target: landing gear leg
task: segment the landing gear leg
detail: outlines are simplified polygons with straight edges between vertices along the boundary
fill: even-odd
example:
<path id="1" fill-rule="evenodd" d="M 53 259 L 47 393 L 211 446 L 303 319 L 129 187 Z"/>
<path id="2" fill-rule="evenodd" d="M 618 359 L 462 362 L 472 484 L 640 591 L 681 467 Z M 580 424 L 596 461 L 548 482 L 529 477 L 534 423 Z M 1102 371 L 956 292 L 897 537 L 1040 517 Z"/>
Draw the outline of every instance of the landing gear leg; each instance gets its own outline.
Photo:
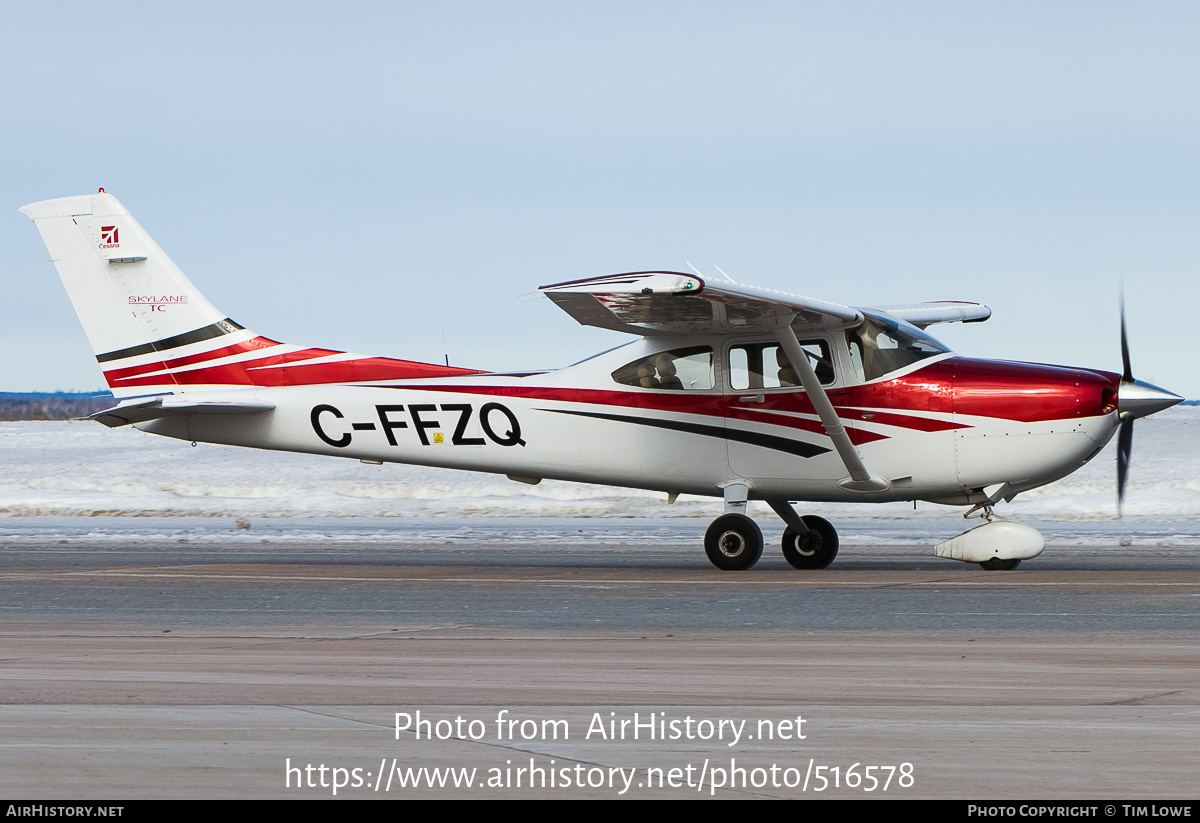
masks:
<path id="1" fill-rule="evenodd" d="M 787 525 L 781 541 L 781 547 L 784 558 L 794 568 L 804 570 L 818 570 L 828 567 L 838 555 L 839 541 L 835 528 L 826 519 L 813 515 L 799 517 L 788 501 L 767 501 L 772 508 Z"/>

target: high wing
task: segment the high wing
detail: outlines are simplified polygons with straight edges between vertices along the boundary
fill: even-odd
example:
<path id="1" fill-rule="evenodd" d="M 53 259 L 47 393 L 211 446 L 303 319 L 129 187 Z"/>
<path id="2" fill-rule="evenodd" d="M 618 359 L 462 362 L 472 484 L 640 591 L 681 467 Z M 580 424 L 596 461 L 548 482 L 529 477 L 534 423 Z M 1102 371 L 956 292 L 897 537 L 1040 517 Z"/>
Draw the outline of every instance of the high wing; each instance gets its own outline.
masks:
<path id="1" fill-rule="evenodd" d="M 863 321 L 863 311 L 848 306 L 781 291 L 720 281 L 710 281 L 685 273 L 652 271 L 617 274 L 541 286 L 540 291 L 582 324 L 642 335 L 650 333 L 735 333 L 773 325 L 774 318 L 792 316 L 792 326 L 798 330 L 833 330 L 856 327 Z M 991 316 L 990 308 L 977 303 L 948 301 L 876 307 L 872 309 L 923 329 L 932 324 L 951 322 L 982 322 Z"/>
<path id="2" fill-rule="evenodd" d="M 883 312 L 923 329 L 936 323 L 959 322 L 969 323 L 986 321 L 991 315 L 991 309 L 978 303 L 955 301 L 912 304 L 874 307 L 873 310 Z"/>
<path id="3" fill-rule="evenodd" d="M 863 312 L 847 306 L 774 290 L 731 283 L 706 281 L 700 277 L 676 272 L 634 272 L 541 286 L 540 291 L 582 324 L 642 335 L 650 333 L 701 333 L 726 334 L 759 329 L 777 318 L 792 316 L 792 325 L 801 330 L 832 330 L 855 327 L 863 321 Z"/>

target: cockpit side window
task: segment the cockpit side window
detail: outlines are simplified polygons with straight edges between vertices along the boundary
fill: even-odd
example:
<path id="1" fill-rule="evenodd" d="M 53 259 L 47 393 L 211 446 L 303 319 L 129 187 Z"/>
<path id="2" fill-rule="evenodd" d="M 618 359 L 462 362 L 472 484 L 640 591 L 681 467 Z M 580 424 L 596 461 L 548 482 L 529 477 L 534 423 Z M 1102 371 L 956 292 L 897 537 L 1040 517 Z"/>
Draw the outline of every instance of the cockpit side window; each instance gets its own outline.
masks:
<path id="1" fill-rule="evenodd" d="M 614 371 L 611 376 L 619 384 L 643 388 L 667 390 L 712 390 L 715 385 L 715 372 L 713 350 L 706 345 L 660 352 L 636 360 Z"/>
<path id="2" fill-rule="evenodd" d="M 735 391 L 796 387 L 800 386 L 800 380 L 779 343 L 764 342 L 734 345 L 729 351 L 730 386 Z M 835 380 L 835 374 L 828 342 L 824 340 L 807 340 L 799 342 L 822 385 L 831 385 Z"/>
<path id="3" fill-rule="evenodd" d="M 868 315 L 860 326 L 846 332 L 852 365 L 860 381 L 870 381 L 899 370 L 922 360 L 949 351 L 942 344 L 914 327 L 873 315 Z"/>

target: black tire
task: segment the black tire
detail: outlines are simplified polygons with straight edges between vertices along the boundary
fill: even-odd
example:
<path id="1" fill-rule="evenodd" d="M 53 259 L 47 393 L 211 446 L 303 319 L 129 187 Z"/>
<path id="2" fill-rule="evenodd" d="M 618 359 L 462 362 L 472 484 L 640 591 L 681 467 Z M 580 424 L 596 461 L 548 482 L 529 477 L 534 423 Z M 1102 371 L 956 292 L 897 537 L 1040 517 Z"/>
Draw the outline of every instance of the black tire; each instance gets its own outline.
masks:
<path id="1" fill-rule="evenodd" d="M 761 556 L 763 545 L 762 533 L 757 524 L 748 516 L 736 513 L 724 514 L 712 522 L 706 532 L 704 540 L 705 552 L 711 563 L 719 569 L 732 571 L 745 570 L 754 566 Z"/>
<path id="2" fill-rule="evenodd" d="M 789 527 L 785 529 L 781 542 L 782 552 L 786 561 L 794 568 L 804 570 L 817 570 L 827 568 L 837 556 L 839 545 L 838 535 L 834 527 L 825 519 L 815 515 L 803 516 L 802 520 L 809 529 L 808 534 L 800 535 Z"/>
<path id="3" fill-rule="evenodd" d="M 985 570 L 994 571 L 1008 571 L 1016 569 L 1019 565 L 1021 561 L 1020 559 L 1002 559 L 995 558 L 979 563 L 980 567 Z"/>

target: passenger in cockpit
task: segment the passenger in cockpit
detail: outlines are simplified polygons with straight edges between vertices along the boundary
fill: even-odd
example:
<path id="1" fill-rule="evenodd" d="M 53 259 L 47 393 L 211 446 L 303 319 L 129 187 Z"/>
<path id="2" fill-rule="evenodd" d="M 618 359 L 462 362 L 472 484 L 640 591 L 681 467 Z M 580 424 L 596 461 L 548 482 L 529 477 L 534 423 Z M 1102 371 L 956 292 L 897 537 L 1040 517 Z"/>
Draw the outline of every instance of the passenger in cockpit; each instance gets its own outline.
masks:
<path id="1" fill-rule="evenodd" d="M 658 374 L 658 388 L 681 390 L 685 387 L 677 376 L 677 371 L 673 357 L 668 353 L 662 353 L 655 358 L 655 364 Z"/>
<path id="2" fill-rule="evenodd" d="M 777 378 L 781 387 L 790 387 L 799 385 L 799 381 L 783 348 L 776 348 L 776 359 L 778 367 L 778 371 Z"/>

